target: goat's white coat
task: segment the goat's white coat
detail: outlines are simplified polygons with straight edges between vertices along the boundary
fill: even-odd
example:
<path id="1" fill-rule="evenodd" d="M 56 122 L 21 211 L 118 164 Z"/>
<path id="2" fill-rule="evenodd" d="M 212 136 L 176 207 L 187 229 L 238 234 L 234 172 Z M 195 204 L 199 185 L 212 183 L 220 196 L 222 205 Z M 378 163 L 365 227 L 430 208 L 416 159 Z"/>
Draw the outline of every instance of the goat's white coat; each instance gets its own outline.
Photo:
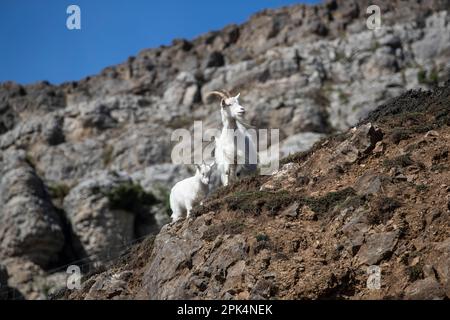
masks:
<path id="1" fill-rule="evenodd" d="M 172 212 L 172 221 L 175 221 L 184 217 L 189 216 L 194 203 L 205 198 L 208 192 L 209 188 L 210 176 L 213 165 L 201 164 L 203 165 L 197 166 L 196 175 L 177 182 L 171 190 L 170 197 L 170 205 Z"/>
<path id="2" fill-rule="evenodd" d="M 221 114 L 223 126 L 220 137 L 216 139 L 215 156 L 215 161 L 221 177 L 221 181 L 224 186 L 228 185 L 231 181 L 235 179 L 239 173 L 251 172 L 256 170 L 257 154 L 257 150 L 253 140 L 254 138 L 248 131 L 241 122 L 245 113 L 245 109 L 240 105 L 238 100 L 240 93 L 237 96 L 225 99 L 224 100 L 225 105 L 221 105 Z M 235 136 L 237 139 L 238 143 L 235 142 Z"/>

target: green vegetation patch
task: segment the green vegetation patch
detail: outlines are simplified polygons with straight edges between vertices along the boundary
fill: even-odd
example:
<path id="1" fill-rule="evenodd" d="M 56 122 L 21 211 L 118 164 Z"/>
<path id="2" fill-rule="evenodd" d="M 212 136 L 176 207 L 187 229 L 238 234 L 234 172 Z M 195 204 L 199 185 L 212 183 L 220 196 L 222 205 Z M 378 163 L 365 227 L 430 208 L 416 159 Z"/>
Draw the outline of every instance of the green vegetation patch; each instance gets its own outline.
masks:
<path id="1" fill-rule="evenodd" d="M 167 188 L 162 185 L 158 184 L 154 184 L 152 190 L 153 190 L 153 194 L 158 201 L 162 206 L 161 207 L 161 211 L 170 217 L 172 213 L 172 211 L 170 207 L 170 189 Z"/>
<path id="2" fill-rule="evenodd" d="M 383 163 L 383 165 L 387 168 L 400 167 L 404 168 L 409 166 L 413 164 L 414 162 L 409 154 L 405 154 L 403 155 L 402 155 L 392 159 L 385 159 Z"/>
<path id="3" fill-rule="evenodd" d="M 413 134 L 422 134 L 427 132 L 436 128 L 436 124 L 428 124 L 427 125 L 426 120 L 423 120 L 425 124 L 409 125 L 408 128 L 398 127 L 393 129 L 390 138 L 393 143 L 398 144 L 400 141 L 409 139 Z M 403 123 L 407 121 L 412 121 L 414 120 L 410 120 L 402 119 Z"/>
<path id="4" fill-rule="evenodd" d="M 147 207 L 158 203 L 158 201 L 152 193 L 146 192 L 141 185 L 130 182 L 126 182 L 128 183 L 121 184 L 105 193 L 105 195 L 109 201 L 110 208 L 114 210 L 123 210 L 131 212 L 139 212 L 143 207 Z"/>
<path id="5" fill-rule="evenodd" d="M 339 191 L 334 192 L 330 192 L 322 197 L 316 198 L 309 198 L 305 199 L 305 204 L 307 204 L 315 213 L 319 214 L 323 214 L 328 212 L 335 207 L 345 202 L 349 197 L 353 197 L 356 195 L 355 191 L 351 188 L 346 188 Z"/>
<path id="6" fill-rule="evenodd" d="M 268 235 L 264 234 L 265 233 L 259 233 L 261 234 L 257 234 L 256 237 L 257 242 L 265 242 L 269 241 L 269 239 Z"/>
<path id="7" fill-rule="evenodd" d="M 445 125 L 450 126 L 450 113 L 448 109 L 444 109 L 436 114 L 435 119 L 436 121 L 438 126 L 440 126 Z"/>
<path id="8" fill-rule="evenodd" d="M 419 184 L 415 186 L 416 190 L 419 192 L 425 192 L 429 190 L 429 187 L 427 185 L 423 184 Z"/>
<path id="9" fill-rule="evenodd" d="M 56 199 L 64 199 L 70 191 L 70 186 L 67 186 L 69 185 L 62 183 L 58 183 L 60 184 L 49 185 L 48 188 L 49 194 L 51 198 Z"/>
<path id="10" fill-rule="evenodd" d="M 417 79 L 420 84 L 425 84 L 430 86 L 434 86 L 438 85 L 439 81 L 439 77 L 438 70 L 434 68 L 428 72 L 426 70 L 422 69 L 418 71 L 417 75 Z"/>
<path id="11" fill-rule="evenodd" d="M 407 268 L 408 278 L 409 276 L 409 281 L 413 282 L 415 281 L 423 278 L 423 265 L 420 263 L 419 263 L 415 265 Z"/>
<path id="12" fill-rule="evenodd" d="M 351 188 L 347 188 L 334 192 L 330 192 L 323 196 L 315 198 L 311 197 L 298 196 L 293 193 L 284 190 L 275 192 L 264 191 L 246 192 L 238 192 L 226 198 L 226 201 L 230 210 L 239 211 L 252 214 L 259 214 L 262 212 L 266 212 L 269 214 L 275 214 L 284 208 L 296 201 L 301 205 L 307 205 L 316 213 L 322 215 L 328 212 L 337 206 L 342 204 L 348 199 L 356 196 L 355 191 Z"/>
<path id="13" fill-rule="evenodd" d="M 420 84 L 425 84 L 427 80 L 427 74 L 426 70 L 422 69 L 417 72 L 417 79 Z"/>
<path id="14" fill-rule="evenodd" d="M 295 198 L 291 193 L 284 191 L 271 192 L 267 191 L 239 192 L 237 192 L 227 197 L 228 208 L 235 211 L 241 211 L 245 213 L 259 214 L 263 211 L 267 211 L 270 213 L 274 213 L 287 206 L 295 200 Z"/>

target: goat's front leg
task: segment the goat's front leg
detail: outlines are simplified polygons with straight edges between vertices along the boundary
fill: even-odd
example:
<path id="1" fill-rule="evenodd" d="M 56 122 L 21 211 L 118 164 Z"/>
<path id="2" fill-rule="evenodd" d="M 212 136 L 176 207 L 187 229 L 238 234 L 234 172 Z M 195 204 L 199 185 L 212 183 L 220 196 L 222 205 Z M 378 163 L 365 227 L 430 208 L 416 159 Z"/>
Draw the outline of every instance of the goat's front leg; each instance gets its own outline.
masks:
<path id="1" fill-rule="evenodd" d="M 186 205 L 187 217 L 189 217 L 192 210 L 192 205 L 190 204 L 188 204 Z"/>
<path id="2" fill-rule="evenodd" d="M 229 174 L 226 173 L 222 174 L 222 180 L 221 178 L 223 186 L 227 186 L 229 184 L 228 179 L 228 175 Z"/>
<path id="3" fill-rule="evenodd" d="M 229 164 L 225 164 L 224 166 L 224 170 L 221 175 L 221 178 L 223 186 L 227 186 L 229 183 L 229 178 L 230 166 Z"/>

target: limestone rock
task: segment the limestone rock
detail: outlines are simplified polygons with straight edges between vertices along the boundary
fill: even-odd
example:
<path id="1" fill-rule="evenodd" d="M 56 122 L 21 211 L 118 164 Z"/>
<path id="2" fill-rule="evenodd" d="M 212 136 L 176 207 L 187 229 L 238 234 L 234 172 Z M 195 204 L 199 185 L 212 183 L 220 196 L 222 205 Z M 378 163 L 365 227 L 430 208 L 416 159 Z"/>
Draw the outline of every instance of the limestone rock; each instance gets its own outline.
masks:
<path id="1" fill-rule="evenodd" d="M 64 241 L 60 220 L 53 206 L 43 183 L 31 166 L 27 163 L 25 153 L 21 151 L 10 150 L 2 155 L 3 160 L 0 167 L 3 168 L 0 178 L 0 257 L 23 257 L 43 266 L 57 259 L 57 254 L 63 245 Z"/>
<path id="2" fill-rule="evenodd" d="M 368 123 L 353 130 L 352 136 L 346 140 L 337 147 L 335 152 L 331 159 L 333 162 L 341 165 L 344 164 L 350 164 L 355 162 L 375 148 L 376 143 L 382 139 L 383 135 L 380 129 L 377 128 L 370 123 Z"/>
<path id="3" fill-rule="evenodd" d="M 439 284 L 434 277 L 429 277 L 422 280 L 418 280 L 409 286 L 405 289 L 405 298 L 411 300 L 434 300 L 438 299 L 440 300 L 444 298 L 445 294 L 443 290 Z"/>
<path id="4" fill-rule="evenodd" d="M 357 255 L 360 263 L 364 264 L 373 265 L 378 264 L 382 260 L 388 257 L 388 255 L 392 253 L 398 239 L 398 233 L 394 231 L 388 232 L 368 235 L 363 246 L 362 246 Z"/>
<path id="5" fill-rule="evenodd" d="M 77 251 L 80 256 L 88 256 L 92 262 L 96 262 L 103 263 L 114 257 L 124 249 L 134 238 L 135 213 L 127 211 L 121 208 L 112 208 L 108 195 L 117 190 L 120 186 L 131 182 L 131 179 L 125 174 L 110 172 L 93 172 L 90 179 L 86 179 L 70 190 L 70 193 L 64 198 L 64 209 L 72 226 L 73 231 L 75 235 L 79 240 Z"/>

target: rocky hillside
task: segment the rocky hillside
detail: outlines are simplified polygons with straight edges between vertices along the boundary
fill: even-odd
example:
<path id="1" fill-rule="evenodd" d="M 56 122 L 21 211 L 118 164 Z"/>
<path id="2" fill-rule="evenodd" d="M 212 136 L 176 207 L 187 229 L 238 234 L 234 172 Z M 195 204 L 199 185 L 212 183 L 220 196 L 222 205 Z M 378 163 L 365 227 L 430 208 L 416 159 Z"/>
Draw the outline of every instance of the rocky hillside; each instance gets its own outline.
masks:
<path id="1" fill-rule="evenodd" d="M 356 128 L 317 143 L 311 151 L 296 154 L 286 159 L 280 171 L 270 177 L 254 176 L 221 189 L 202 206 L 196 208 L 195 217 L 166 225 L 155 238 L 151 237 L 125 254 L 114 267 L 87 278 L 81 291 L 67 292 L 66 297 L 76 299 L 306 299 L 450 299 L 450 155 L 450 82 L 433 92 L 410 91 L 382 106 Z M 367 288 L 367 267 L 374 265 L 381 267 L 381 289 Z"/>
<path id="2" fill-rule="evenodd" d="M 216 88 L 241 92 L 241 104 L 247 107 L 248 121 L 258 128 L 279 128 L 281 157 L 310 149 L 319 139 L 348 130 L 378 106 L 412 88 L 430 88 L 446 81 L 450 73 L 450 3 L 444 0 L 414 1 L 375 1 L 382 10 L 382 28 L 376 31 L 368 30 L 366 24 L 368 1 L 335 1 L 314 6 L 301 5 L 260 12 L 241 25 L 230 25 L 219 31 L 210 32 L 192 40 L 178 39 L 170 46 L 144 50 L 120 65 L 108 67 L 99 74 L 79 81 L 55 85 L 45 82 L 25 86 L 10 82 L 0 84 L 0 293 L 33 299 L 46 298 L 58 288 L 65 286 L 67 265 L 79 264 L 85 273 L 106 265 L 132 244 L 158 232 L 167 222 L 167 191 L 173 184 L 191 173 L 188 167 L 171 163 L 170 154 L 174 143 L 169 140 L 175 128 L 192 128 L 193 120 L 202 120 L 205 128 L 219 127 L 218 105 L 205 99 L 205 93 Z M 210 219 L 223 220 L 225 230 L 240 237 L 246 251 L 249 247 L 244 236 L 252 222 L 224 218 L 235 211 L 226 212 L 218 202 L 215 216 L 206 212 L 194 222 L 166 227 L 158 238 L 185 231 L 192 236 L 191 247 L 181 251 L 176 237 L 169 241 L 177 249 L 172 254 L 184 255 L 188 252 L 209 249 L 199 237 L 201 231 L 189 233 Z M 313 178 L 322 176 L 316 170 L 327 172 L 329 164 L 314 163 L 309 166 L 308 180 L 299 180 L 298 188 L 314 183 Z M 422 119 L 411 117 L 395 135 L 398 140 L 411 138 L 410 128 L 421 124 Z M 246 199 L 253 196 L 246 193 L 263 184 L 264 178 L 234 187 Z M 342 188 L 334 182 L 316 194 L 303 194 L 318 200 L 334 187 L 340 200 L 345 194 L 339 193 Z M 304 205 L 301 200 L 290 201 L 291 191 L 273 195 L 281 205 L 286 202 Z M 266 181 L 271 181 L 302 164 L 301 158 Z M 150 270 L 146 275 L 146 285 L 158 285 L 170 281 L 152 278 Z M 361 155 L 349 144 L 340 147 L 352 149 L 344 154 L 351 160 Z M 157 297 L 177 297 L 178 293 L 165 291 L 162 285 Z M 273 246 L 274 236 L 267 231 L 267 236 L 259 245 Z M 283 224 L 271 217 L 266 220 L 277 231 Z M 237 249 L 232 245 L 219 255 L 224 259 Z M 235 210 L 250 210 L 236 198 Z M 207 286 L 203 294 L 212 298 L 216 291 Z M 372 134 L 376 128 L 365 127 L 360 134 Z M 302 238 L 296 238 L 298 249 L 304 246 Z M 199 273 L 197 282 L 202 289 L 203 276 Z M 385 136 L 392 130 L 379 125 Z M 159 260 L 170 247 L 161 249 Z M 263 192 L 278 192 L 276 186 Z M 263 211 L 273 204 L 262 204 Z M 324 227 L 323 236 L 332 232 Z M 418 94 L 420 99 L 426 99 L 427 94 Z M 214 231 L 210 231 L 210 238 L 215 238 Z M 398 244 L 398 234 L 392 241 Z"/>

